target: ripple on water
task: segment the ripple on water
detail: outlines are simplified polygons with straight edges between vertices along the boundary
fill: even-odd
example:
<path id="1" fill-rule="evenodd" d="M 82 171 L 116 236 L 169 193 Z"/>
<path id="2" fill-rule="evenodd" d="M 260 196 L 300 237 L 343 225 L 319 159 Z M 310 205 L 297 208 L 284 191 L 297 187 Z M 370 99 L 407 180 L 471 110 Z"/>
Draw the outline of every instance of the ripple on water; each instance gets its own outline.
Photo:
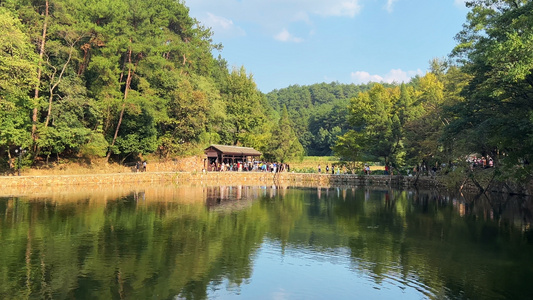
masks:
<path id="1" fill-rule="evenodd" d="M 382 266 L 382 271 L 378 276 L 373 270 L 376 265 L 361 259 L 352 257 L 350 249 L 345 247 L 333 248 L 319 248 L 311 246 L 284 245 L 278 241 L 272 240 L 265 240 L 263 245 L 255 255 L 254 270 L 248 285 L 240 287 L 240 296 L 244 298 L 265 299 L 281 298 L 286 299 L 354 299 L 354 297 L 362 299 L 376 298 L 383 299 L 411 299 L 434 298 L 435 292 L 419 280 L 415 274 L 402 275 L 401 270 L 398 266 Z M 224 292 L 218 290 L 216 294 L 223 298 Z"/>

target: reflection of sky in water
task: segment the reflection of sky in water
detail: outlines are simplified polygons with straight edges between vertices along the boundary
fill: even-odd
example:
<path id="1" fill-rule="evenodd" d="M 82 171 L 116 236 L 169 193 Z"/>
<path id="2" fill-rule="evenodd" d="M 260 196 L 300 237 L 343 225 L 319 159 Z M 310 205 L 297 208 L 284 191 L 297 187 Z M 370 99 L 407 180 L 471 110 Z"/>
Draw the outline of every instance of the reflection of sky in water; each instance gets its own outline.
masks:
<path id="1" fill-rule="evenodd" d="M 275 300 L 294 299 L 424 299 L 432 296 L 424 287 L 415 282 L 402 282 L 393 271 L 378 283 L 371 272 L 365 267 L 354 266 L 354 262 L 350 255 L 350 250 L 346 248 L 330 249 L 320 253 L 310 248 L 296 248 L 290 247 L 283 250 L 280 244 L 267 239 L 255 256 L 252 277 L 239 287 L 231 286 L 225 281 L 222 286 L 214 287 L 209 295 L 209 299 L 228 299 L 232 298 L 251 299 L 271 299 Z"/>

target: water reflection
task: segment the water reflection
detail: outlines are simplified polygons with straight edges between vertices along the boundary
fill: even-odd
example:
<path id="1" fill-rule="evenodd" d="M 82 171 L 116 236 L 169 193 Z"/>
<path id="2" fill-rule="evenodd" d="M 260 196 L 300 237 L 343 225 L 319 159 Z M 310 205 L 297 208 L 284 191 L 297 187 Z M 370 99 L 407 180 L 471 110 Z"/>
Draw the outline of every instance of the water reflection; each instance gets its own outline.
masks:
<path id="1" fill-rule="evenodd" d="M 496 195 L 470 196 L 452 196 L 430 191 L 408 191 L 362 187 L 321 187 L 295 188 L 279 186 L 195 186 L 151 185 L 107 188 L 98 185 L 92 189 L 42 189 L 30 195 L 20 191 L 9 191 L 10 196 L 0 199 L 0 299 L 43 298 L 66 299 L 188 299 L 224 298 L 285 299 L 349 299 L 358 298 L 447 299 L 526 299 L 533 294 L 529 281 L 533 273 L 532 199 Z"/>

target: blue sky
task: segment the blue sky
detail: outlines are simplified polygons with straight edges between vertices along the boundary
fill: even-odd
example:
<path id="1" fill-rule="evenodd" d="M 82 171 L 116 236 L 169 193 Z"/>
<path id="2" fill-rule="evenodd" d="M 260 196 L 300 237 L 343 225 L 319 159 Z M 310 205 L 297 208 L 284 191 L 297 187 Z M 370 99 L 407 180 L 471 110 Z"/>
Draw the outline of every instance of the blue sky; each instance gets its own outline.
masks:
<path id="1" fill-rule="evenodd" d="M 341 83 L 394 82 L 408 82 L 411 77 L 417 74 L 424 75 L 432 58 L 445 58 L 456 44 L 454 37 L 461 29 L 468 11 L 465 7 L 464 0 L 186 0 L 185 4 L 190 8 L 190 15 L 214 31 L 214 43 L 221 43 L 225 48 L 219 53 L 233 67 L 245 66 L 247 72 L 252 74 L 259 89 L 264 93 L 294 85 L 310 85 L 316 83 L 337 81 Z"/>

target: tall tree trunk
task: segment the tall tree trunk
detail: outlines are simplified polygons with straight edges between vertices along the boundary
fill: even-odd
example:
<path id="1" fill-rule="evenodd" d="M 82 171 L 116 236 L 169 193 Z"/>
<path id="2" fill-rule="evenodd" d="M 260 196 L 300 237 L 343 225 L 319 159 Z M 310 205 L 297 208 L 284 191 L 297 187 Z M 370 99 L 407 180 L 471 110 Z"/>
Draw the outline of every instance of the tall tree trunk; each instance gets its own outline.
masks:
<path id="1" fill-rule="evenodd" d="M 41 39 L 41 43 L 39 53 L 39 58 L 37 78 L 37 84 L 35 88 L 34 95 L 34 105 L 32 119 L 32 138 L 34 142 L 34 152 L 36 149 L 36 139 L 37 141 L 36 131 L 38 119 L 38 105 L 39 91 L 41 79 L 42 69 L 42 60 L 44 55 L 45 49 L 45 43 L 47 32 L 47 25 L 49 14 L 49 1 L 47 0 L 45 2 L 45 16 L 43 26 L 43 30 Z"/>
<path id="2" fill-rule="evenodd" d="M 106 158 L 106 162 L 108 161 L 112 153 L 112 148 L 114 145 L 116 141 L 118 134 L 123 118 L 124 111 L 129 89 L 130 87 L 132 77 L 131 60 L 131 49 L 130 47 L 128 54 L 128 72 L 127 76 L 125 89 L 124 94 L 124 98 L 121 109 L 118 122 L 116 128 L 113 139 L 107 154 Z"/>
<path id="3" fill-rule="evenodd" d="M 76 41 L 71 44 L 71 45 L 68 58 L 63 67 L 58 77 L 57 83 L 53 83 L 55 76 L 57 70 L 54 68 L 55 70 L 50 83 L 51 85 L 49 91 L 50 93 L 49 98 L 49 102 L 46 120 L 45 123 L 45 128 L 47 128 L 49 124 L 51 114 L 52 106 L 52 102 L 54 94 L 54 91 L 60 83 L 64 74 L 65 71 L 68 65 L 71 60 L 72 54 Z"/>
<path id="4" fill-rule="evenodd" d="M 89 51 L 91 47 L 89 43 L 87 43 L 83 45 L 82 44 L 81 48 L 84 52 L 83 61 L 80 65 L 78 70 L 77 75 L 80 76 L 82 75 L 88 63 L 89 57 Z"/>
<path id="5" fill-rule="evenodd" d="M 414 181 L 413 186 L 417 187 L 415 186 L 417 186 L 421 171 L 422 171 L 421 165 L 416 164 L 418 165 L 416 166 L 417 168 L 416 177 Z"/>

